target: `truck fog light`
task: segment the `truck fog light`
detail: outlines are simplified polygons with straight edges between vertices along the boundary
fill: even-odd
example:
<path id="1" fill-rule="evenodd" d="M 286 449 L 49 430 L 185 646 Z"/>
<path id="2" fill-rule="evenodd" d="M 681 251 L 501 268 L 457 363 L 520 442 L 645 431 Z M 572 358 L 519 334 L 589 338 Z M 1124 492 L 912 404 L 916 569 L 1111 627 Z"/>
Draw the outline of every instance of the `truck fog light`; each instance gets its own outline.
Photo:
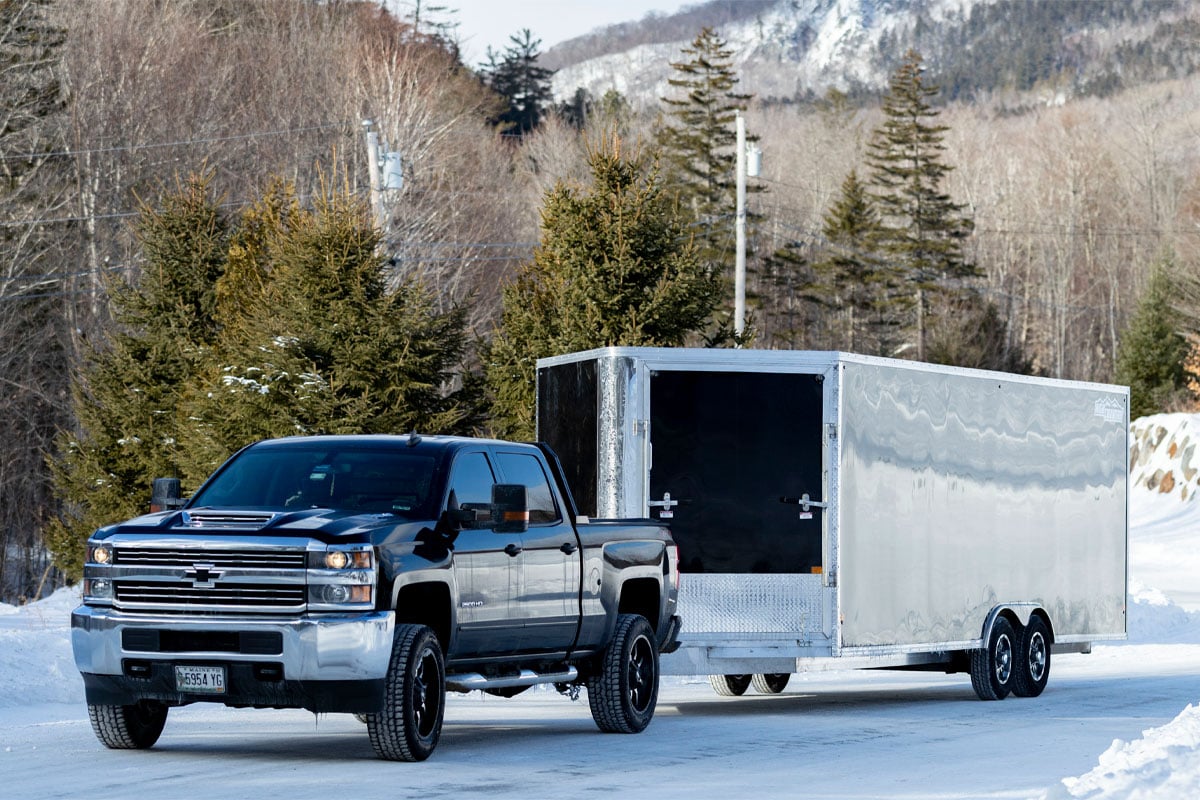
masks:
<path id="1" fill-rule="evenodd" d="M 101 578 L 94 578 L 92 579 L 85 579 L 83 594 L 88 597 L 108 599 L 112 597 L 112 584 L 109 579 Z"/>
<path id="2" fill-rule="evenodd" d="M 349 586 L 341 585 L 328 585 L 323 588 L 323 600 L 328 603 L 344 603 L 350 600 L 351 592 Z"/>

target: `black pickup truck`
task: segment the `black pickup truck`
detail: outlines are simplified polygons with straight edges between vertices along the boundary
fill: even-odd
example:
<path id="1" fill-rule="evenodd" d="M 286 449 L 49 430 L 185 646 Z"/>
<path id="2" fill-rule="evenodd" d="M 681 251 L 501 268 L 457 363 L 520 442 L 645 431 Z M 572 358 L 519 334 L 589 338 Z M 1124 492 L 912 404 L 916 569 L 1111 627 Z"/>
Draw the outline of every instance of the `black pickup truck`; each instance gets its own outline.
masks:
<path id="1" fill-rule="evenodd" d="M 507 697 L 544 682 L 575 698 L 585 686 L 593 718 L 602 731 L 635 733 L 650 723 L 658 697 L 658 654 L 677 647 L 678 554 L 666 528 L 651 520 L 591 521 L 578 516 L 555 455 L 545 446 L 491 440 L 415 435 L 403 436 L 317 436 L 261 441 L 236 453 L 184 503 L 175 480 L 156 480 L 156 502 L 166 509 L 98 530 L 88 542 L 82 605 L 72 613 L 72 642 L 95 734 L 109 748 L 149 748 L 159 739 L 169 708 L 203 700 L 234 706 L 356 713 L 365 722 L 374 750 L 384 759 L 420 761 L 432 754 L 440 737 L 446 691 L 482 690 Z"/>

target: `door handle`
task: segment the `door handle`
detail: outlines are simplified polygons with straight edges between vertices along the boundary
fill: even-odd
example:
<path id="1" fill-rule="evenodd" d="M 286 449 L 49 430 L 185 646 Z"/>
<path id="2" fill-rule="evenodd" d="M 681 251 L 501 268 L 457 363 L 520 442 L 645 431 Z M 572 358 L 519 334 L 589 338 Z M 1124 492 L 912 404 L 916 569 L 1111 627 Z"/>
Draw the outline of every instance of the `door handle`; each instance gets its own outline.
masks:
<path id="1" fill-rule="evenodd" d="M 517 555 L 522 552 L 522 547 L 514 543 L 510 543 L 504 548 L 504 552 L 511 557 L 515 557 Z"/>
<path id="2" fill-rule="evenodd" d="M 566 542 L 561 545 L 560 550 L 562 552 L 569 555 L 575 553 L 578 548 L 576 544 L 572 542 Z"/>

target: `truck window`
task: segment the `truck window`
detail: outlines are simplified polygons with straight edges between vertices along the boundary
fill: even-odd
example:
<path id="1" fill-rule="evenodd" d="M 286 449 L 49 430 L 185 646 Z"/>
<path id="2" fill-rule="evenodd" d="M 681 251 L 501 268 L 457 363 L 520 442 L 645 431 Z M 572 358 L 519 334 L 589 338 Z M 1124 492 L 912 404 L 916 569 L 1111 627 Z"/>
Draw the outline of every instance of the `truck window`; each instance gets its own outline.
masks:
<path id="1" fill-rule="evenodd" d="M 531 524 L 558 522 L 560 518 L 548 480 L 538 458 L 530 455 L 511 453 L 497 453 L 497 460 L 505 476 L 505 482 L 521 484 L 527 487 L 527 499 Z"/>
<path id="2" fill-rule="evenodd" d="M 491 489 L 495 482 L 492 469 L 486 455 L 481 452 L 462 453 L 455 459 L 450 484 L 451 500 L 459 504 L 479 504 L 484 507 L 491 502 Z"/>

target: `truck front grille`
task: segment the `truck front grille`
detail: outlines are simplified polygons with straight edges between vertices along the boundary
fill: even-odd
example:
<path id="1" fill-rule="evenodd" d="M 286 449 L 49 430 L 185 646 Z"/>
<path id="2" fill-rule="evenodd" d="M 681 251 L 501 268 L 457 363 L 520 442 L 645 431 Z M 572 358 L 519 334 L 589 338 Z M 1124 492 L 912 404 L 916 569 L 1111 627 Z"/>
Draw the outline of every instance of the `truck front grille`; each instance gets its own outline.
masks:
<path id="1" fill-rule="evenodd" d="M 188 568 L 197 563 L 210 564 L 217 568 L 230 569 L 258 568 L 263 569 L 304 569 L 306 564 L 306 552 L 297 550 L 206 550 L 194 550 L 151 548 L 118 546 L 115 550 L 114 564 L 125 566 L 142 566 Z"/>
<path id="2" fill-rule="evenodd" d="M 198 587 L 189 581 L 173 582 L 120 580 L 115 583 L 115 601 L 119 607 L 132 610 L 179 611 L 192 611 L 205 608 L 228 610 L 275 612 L 303 610 L 306 590 L 304 585 L 279 585 L 221 582 L 215 583 L 211 586 Z"/>

